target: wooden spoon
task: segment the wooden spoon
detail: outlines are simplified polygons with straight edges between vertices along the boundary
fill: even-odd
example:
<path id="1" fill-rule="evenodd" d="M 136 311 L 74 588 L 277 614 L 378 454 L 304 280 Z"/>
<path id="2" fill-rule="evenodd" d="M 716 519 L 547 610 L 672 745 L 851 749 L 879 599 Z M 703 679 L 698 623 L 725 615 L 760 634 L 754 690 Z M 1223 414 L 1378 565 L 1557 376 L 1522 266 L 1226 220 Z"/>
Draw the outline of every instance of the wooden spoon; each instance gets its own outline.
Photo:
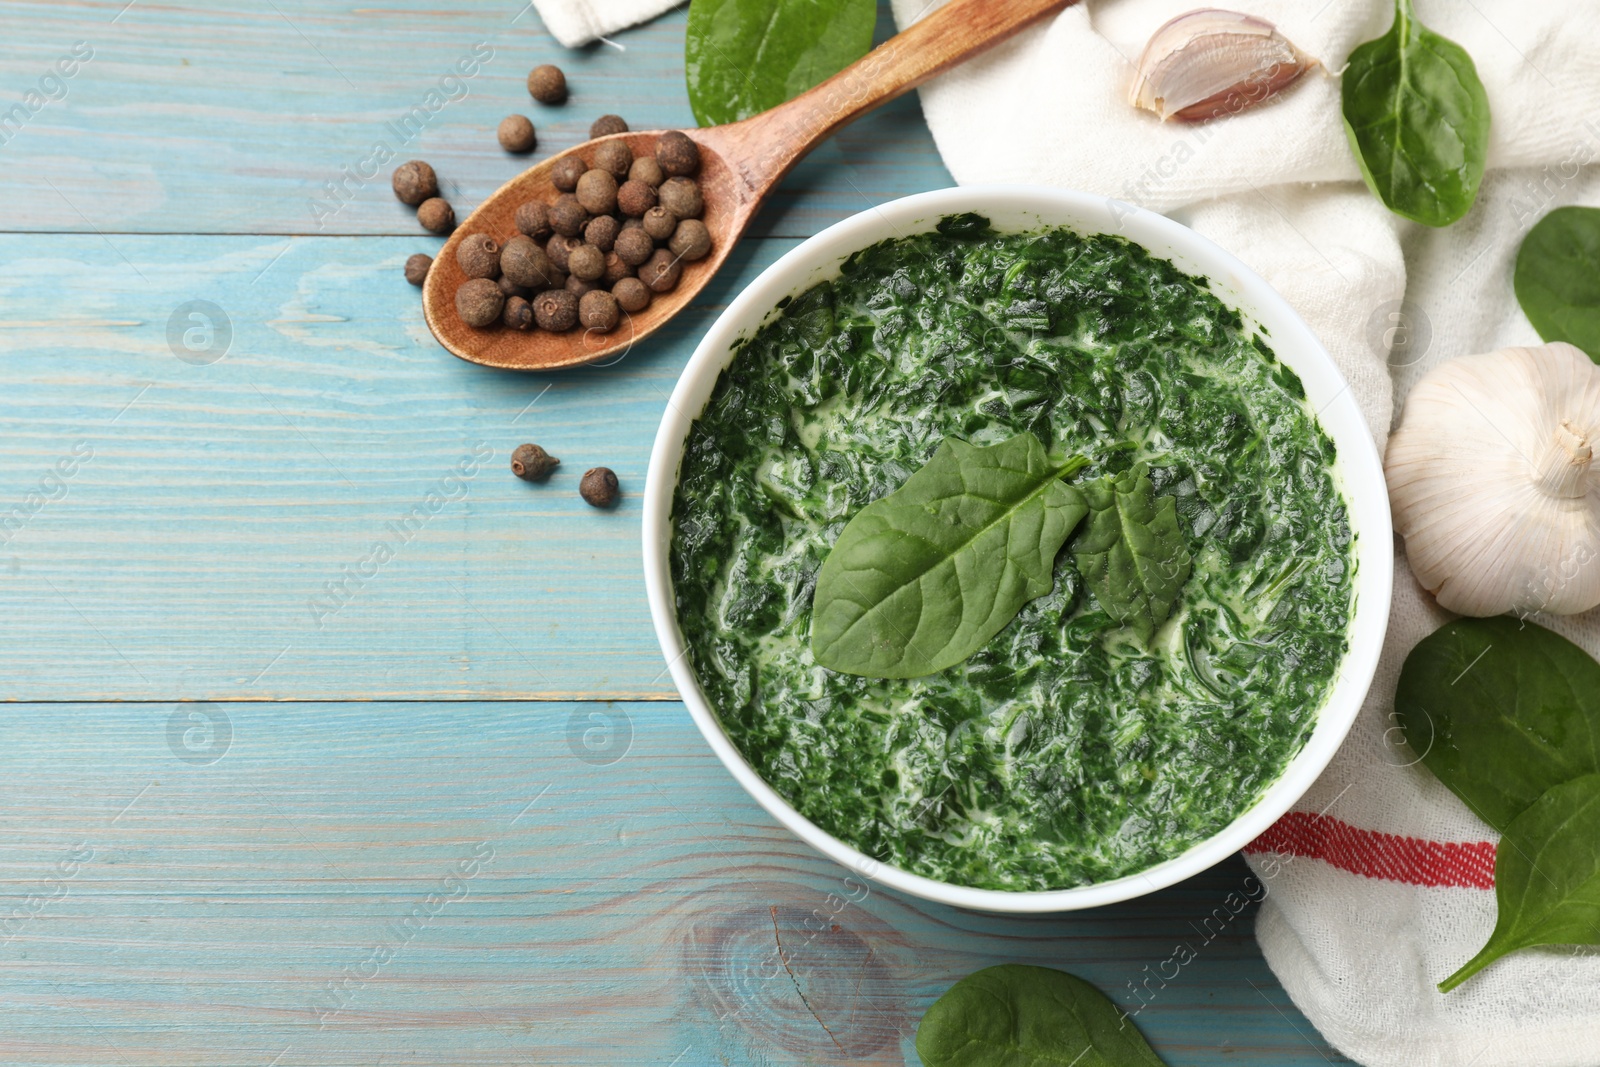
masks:
<path id="1" fill-rule="evenodd" d="M 455 292 L 465 279 L 456 259 L 456 247 L 467 234 L 486 233 L 502 243 L 515 234 L 515 209 L 528 200 L 553 201 L 558 194 L 549 176 L 557 160 L 576 154 L 590 160 L 594 145 L 620 139 L 637 155 L 652 154 L 661 131 L 630 132 L 592 140 L 543 161 L 503 185 L 458 227 L 432 264 L 422 292 L 426 322 L 441 344 L 463 360 L 503 369 L 550 370 L 617 358 L 682 310 L 711 279 L 774 186 L 816 144 L 846 124 L 1075 0 L 954 0 L 893 37 L 849 67 L 791 101 L 749 119 L 727 125 L 683 131 L 700 147 L 701 165 L 697 175 L 705 206 L 703 218 L 712 238 L 712 251 L 698 262 L 684 263 L 680 280 L 670 292 L 655 294 L 648 308 L 629 316 L 610 334 L 579 328 L 564 333 L 469 327 L 456 315 Z"/>

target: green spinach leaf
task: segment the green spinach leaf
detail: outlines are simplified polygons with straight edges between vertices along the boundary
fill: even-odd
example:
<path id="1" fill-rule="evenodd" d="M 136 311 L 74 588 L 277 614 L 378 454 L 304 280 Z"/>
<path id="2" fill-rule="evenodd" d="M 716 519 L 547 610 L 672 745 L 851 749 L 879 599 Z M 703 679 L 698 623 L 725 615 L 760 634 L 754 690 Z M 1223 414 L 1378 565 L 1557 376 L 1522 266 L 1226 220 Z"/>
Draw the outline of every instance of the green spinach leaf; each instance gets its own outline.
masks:
<path id="1" fill-rule="evenodd" d="M 1499 958 L 1523 948 L 1552 945 L 1600 945 L 1600 850 L 1594 846 L 1600 839 L 1600 774 L 1577 778 L 1551 788 L 1507 826 L 1496 851 L 1496 873 L 1497 924 L 1487 943 L 1473 959 L 1438 985 L 1441 992 L 1449 992 Z"/>
<path id="2" fill-rule="evenodd" d="M 1415 18 L 1411 0 L 1396 0 L 1394 22 L 1387 33 L 1354 49 L 1342 79 L 1342 109 L 1347 135 L 1367 184 L 1392 212 L 1431 226 L 1446 226 L 1463 216 L 1473 205 L 1484 170 L 1490 122 L 1489 101 L 1470 56 L 1459 46 L 1422 26 Z"/>
<path id="3" fill-rule="evenodd" d="M 1175 501 L 1169 496 L 1157 498 L 1150 478 L 1142 466 L 1082 487 L 1090 512 L 1089 520 L 1074 542 L 1073 551 L 1079 569 L 1103 611 L 1134 630 L 1146 644 L 1170 614 L 1191 572 L 1192 562 L 1177 520 Z"/>
<path id="4" fill-rule="evenodd" d="M 875 0 L 692 0 L 686 26 L 685 65 L 689 99 L 697 121 L 703 126 L 737 121 L 781 104 L 823 81 L 870 50 L 876 14 Z"/>
<path id="5" fill-rule="evenodd" d="M 1056 969 L 1010 964 L 985 968 L 959 981 L 933 1004 L 921 1020 L 916 1035 L 916 1049 L 926 1067 L 1161 1067 L 1163 1063 L 1123 1012 L 1112 1001 L 1088 982 Z"/>
<path id="6" fill-rule="evenodd" d="M 1519 249 L 1514 274 L 1514 287 L 1518 302 L 1542 339 L 1547 342 L 1562 341 L 1573 344 L 1600 363 L 1600 208 L 1569 206 L 1552 210 L 1530 230 Z"/>
<path id="7" fill-rule="evenodd" d="M 1551 631 L 1509 616 L 1453 620 L 1422 641 L 1407 656 L 1397 687 L 1394 705 L 1408 744 L 1430 770 L 1486 822 L 1503 831 L 1546 791 L 1561 783 L 1600 771 L 1600 666 L 1587 652 Z"/>
<path id="8" fill-rule="evenodd" d="M 1085 464 L 1086 460 L 1051 461 L 1036 436 L 1027 431 L 996 445 L 984 447 L 947 439 L 930 460 L 898 489 L 866 506 L 845 526 L 818 574 L 810 640 L 817 663 L 832 670 L 878 678 L 910 678 L 937 672 L 962 661 L 984 645 L 1013 619 L 1024 603 L 1052 590 L 1054 561 L 1063 543 L 1087 512 L 1082 493 L 1060 480 Z"/>

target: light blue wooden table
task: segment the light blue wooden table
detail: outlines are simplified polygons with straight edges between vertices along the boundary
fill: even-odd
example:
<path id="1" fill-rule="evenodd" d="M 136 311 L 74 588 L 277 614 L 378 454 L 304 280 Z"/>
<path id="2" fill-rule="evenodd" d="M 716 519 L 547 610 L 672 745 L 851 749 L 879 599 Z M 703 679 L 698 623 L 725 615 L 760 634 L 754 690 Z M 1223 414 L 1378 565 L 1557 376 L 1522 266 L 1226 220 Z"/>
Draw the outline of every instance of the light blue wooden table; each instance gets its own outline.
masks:
<path id="1" fill-rule="evenodd" d="M 0 694 L 0 882 L 0 1064 L 914 1064 L 914 1022 L 962 974 L 998 961 L 1067 967 L 1124 1002 L 1180 940 L 1204 947 L 1137 1020 L 1172 1065 L 1341 1063 L 1288 1001 L 1257 952 L 1248 915 L 1205 926 L 1246 873 L 1237 859 L 1172 890 L 1122 906 L 1055 918 L 1001 918 L 936 907 L 847 877 L 778 827 L 726 776 L 677 702 L 648 622 L 640 569 L 638 500 L 652 436 L 676 375 L 716 310 L 777 255 L 828 223 L 891 197 L 949 184 L 913 98 L 881 110 L 825 145 L 789 179 L 697 308 L 617 365 L 544 377 L 504 375 L 457 362 L 432 343 L 399 265 L 436 245 L 363 163 L 415 105 L 427 118 L 400 156 L 431 159 L 463 213 L 521 167 L 492 137 L 504 113 L 532 113 L 546 150 L 576 143 L 596 115 L 615 110 L 643 129 L 691 122 L 681 79 L 682 12 L 577 54 L 561 51 L 519 3 L 264 0 L 188 5 L 145 0 L 0 2 L 0 109 L 0 183 Z M 509 476 L 509 450 L 530 439 L 563 458 L 562 474 L 542 489 Z M 565 109 L 535 109 L 522 86 L 531 65 L 563 64 L 575 91 Z M 613 466 L 627 494 L 614 514 L 591 510 L 575 495 L 576 473 Z M 448 77 L 476 44 L 494 55 L 473 78 Z"/>

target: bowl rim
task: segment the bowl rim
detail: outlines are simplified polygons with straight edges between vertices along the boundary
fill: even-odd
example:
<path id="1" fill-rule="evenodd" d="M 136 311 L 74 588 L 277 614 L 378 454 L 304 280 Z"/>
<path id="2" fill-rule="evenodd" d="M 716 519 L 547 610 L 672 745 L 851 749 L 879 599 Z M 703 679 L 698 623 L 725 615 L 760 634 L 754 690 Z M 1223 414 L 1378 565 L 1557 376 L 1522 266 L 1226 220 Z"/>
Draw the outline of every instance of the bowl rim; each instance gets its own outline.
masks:
<path id="1" fill-rule="evenodd" d="M 1066 189 L 1019 185 L 955 186 L 902 197 L 836 222 L 785 253 L 739 293 L 704 334 L 676 383 L 653 444 L 643 502 L 643 567 L 652 621 L 676 687 L 707 742 L 738 783 L 774 818 L 821 853 L 879 883 L 924 899 L 975 910 L 1003 913 L 1052 913 L 1106 905 L 1150 893 L 1198 874 L 1245 847 L 1299 801 L 1332 760 L 1354 723 L 1375 674 L 1387 626 L 1394 577 L 1389 499 L 1377 447 L 1346 380 L 1321 342 L 1281 295 L 1230 253 L 1189 228 L 1167 217 L 1111 198 Z M 744 340 L 778 311 L 777 303 L 836 273 L 847 255 L 886 238 L 927 231 L 942 216 L 969 211 L 989 216 L 1000 231 L 1025 230 L 1028 222 L 1121 236 L 1207 280 L 1219 297 L 1267 334 L 1276 355 L 1300 376 L 1319 423 L 1336 446 L 1335 472 L 1346 497 L 1357 569 L 1347 649 L 1309 737 L 1273 784 L 1219 832 L 1151 868 L 1106 881 L 1064 889 L 1015 891 L 976 888 L 931 879 L 875 860 L 807 820 L 756 773 L 725 733 L 689 665 L 674 605 L 670 567 L 671 513 L 685 441 L 718 378 Z"/>

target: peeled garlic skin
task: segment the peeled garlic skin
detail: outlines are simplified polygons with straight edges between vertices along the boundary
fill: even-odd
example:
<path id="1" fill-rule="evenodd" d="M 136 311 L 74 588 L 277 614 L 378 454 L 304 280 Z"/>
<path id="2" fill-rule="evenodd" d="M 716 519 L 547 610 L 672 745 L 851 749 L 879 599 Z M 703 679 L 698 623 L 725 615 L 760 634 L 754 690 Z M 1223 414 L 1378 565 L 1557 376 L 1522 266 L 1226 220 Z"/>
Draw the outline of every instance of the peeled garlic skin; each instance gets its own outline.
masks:
<path id="1" fill-rule="evenodd" d="M 1128 95 L 1132 105 L 1155 112 L 1163 121 L 1173 118 L 1183 121 L 1201 121 L 1246 109 L 1266 99 L 1301 76 L 1315 61 L 1302 54 L 1270 23 L 1248 15 L 1217 9 L 1201 9 L 1177 16 L 1155 31 L 1141 55 Z"/>
<path id="2" fill-rule="evenodd" d="M 1396 529 L 1405 539 L 1408 562 L 1420 582 L 1450 611 L 1469 616 L 1534 613 L 1575 614 L 1600 605 L 1600 471 L 1593 469 L 1595 448 L 1600 448 L 1600 368 L 1575 346 L 1559 342 L 1531 348 L 1512 348 L 1454 359 L 1435 368 L 1411 390 L 1386 454 L 1385 467 Z"/>

